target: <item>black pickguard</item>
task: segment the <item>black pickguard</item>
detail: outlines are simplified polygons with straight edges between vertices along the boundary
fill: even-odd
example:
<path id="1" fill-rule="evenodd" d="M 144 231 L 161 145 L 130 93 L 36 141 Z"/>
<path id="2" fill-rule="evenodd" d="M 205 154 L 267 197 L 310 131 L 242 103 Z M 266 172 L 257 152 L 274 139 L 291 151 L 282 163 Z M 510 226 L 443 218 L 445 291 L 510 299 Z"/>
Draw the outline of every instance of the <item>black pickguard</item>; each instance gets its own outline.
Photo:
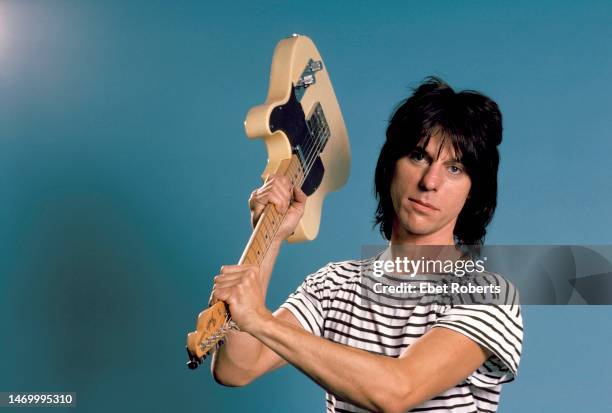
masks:
<path id="1" fill-rule="evenodd" d="M 280 130 L 286 134 L 294 151 L 299 146 L 307 157 L 312 150 L 308 150 L 313 146 L 309 133 L 304 112 L 301 105 L 296 98 L 294 88 L 292 86 L 290 97 L 284 105 L 279 105 L 272 110 L 269 120 L 269 127 L 272 132 Z M 324 175 L 324 166 L 320 158 L 320 150 L 318 150 L 314 161 L 304 181 L 301 188 L 304 193 L 309 196 L 314 193 L 321 183 Z M 301 165 L 306 169 L 309 165 Z M 307 158 L 306 162 L 310 163 Z"/>

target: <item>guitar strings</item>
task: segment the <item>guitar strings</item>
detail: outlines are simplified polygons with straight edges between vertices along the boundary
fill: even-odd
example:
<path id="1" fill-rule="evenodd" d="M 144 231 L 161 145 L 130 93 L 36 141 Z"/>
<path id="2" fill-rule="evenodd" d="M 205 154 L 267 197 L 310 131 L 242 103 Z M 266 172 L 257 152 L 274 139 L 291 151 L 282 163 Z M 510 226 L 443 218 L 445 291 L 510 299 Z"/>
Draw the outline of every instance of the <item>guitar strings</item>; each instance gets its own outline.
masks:
<path id="1" fill-rule="evenodd" d="M 313 113 L 309 119 L 315 118 L 317 124 L 313 132 L 308 125 L 308 120 L 305 119 L 308 131 L 307 142 L 305 146 L 305 151 L 307 154 L 305 161 L 306 167 L 302 176 L 298 184 L 301 186 L 310 172 L 319 154 L 323 150 L 321 138 L 327 132 L 329 128 L 326 120 L 321 120 L 320 113 L 316 110 L 319 109 L 322 113 L 322 107 L 318 101 L 313 112 Z M 258 265 L 263 260 L 270 246 L 264 243 L 265 247 L 262 254 L 257 255 L 256 258 Z M 271 239 L 277 234 L 279 225 L 272 225 L 273 229 Z M 287 211 L 285 211 L 279 222 L 283 221 Z"/>
<path id="2" fill-rule="evenodd" d="M 322 109 L 318 101 L 317 104 L 310 119 L 316 116 L 317 124 L 319 125 L 314 132 L 307 126 L 308 132 L 307 143 L 305 146 L 307 155 L 305 164 L 307 166 L 301 179 L 298 184 L 301 186 L 310 172 L 318 156 L 322 149 L 322 143 L 321 138 L 328 129 L 326 120 L 322 122 L 317 111 L 320 106 L 322 112 Z M 267 245 L 264 243 L 263 253 L 256 256 L 257 263 L 258 265 L 265 256 L 269 248 L 269 244 Z M 272 225 L 273 230 L 272 233 L 271 238 L 272 240 L 278 231 L 279 225 Z M 283 221 L 287 211 L 285 211 L 278 223 Z M 257 242 L 257 236 L 253 239 Z M 308 125 L 308 120 L 306 120 L 306 124 Z M 261 225 L 264 225 L 263 220 Z"/>

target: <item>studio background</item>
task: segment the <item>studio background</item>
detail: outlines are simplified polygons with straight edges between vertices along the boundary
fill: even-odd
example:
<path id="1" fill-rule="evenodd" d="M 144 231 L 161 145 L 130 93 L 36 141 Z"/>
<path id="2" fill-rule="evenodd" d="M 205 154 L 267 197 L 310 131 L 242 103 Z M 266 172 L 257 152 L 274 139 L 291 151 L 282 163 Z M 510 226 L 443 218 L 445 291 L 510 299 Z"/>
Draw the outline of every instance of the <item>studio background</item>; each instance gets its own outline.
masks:
<path id="1" fill-rule="evenodd" d="M 235 264 L 250 233 L 246 197 L 259 184 L 266 157 L 262 142 L 247 140 L 241 125 L 249 108 L 265 101 L 274 44 L 292 32 L 306 34 L 315 41 L 327 65 L 348 128 L 353 160 L 348 185 L 327 198 L 319 238 L 310 244 L 288 245 L 281 252 L 268 295 L 268 306 L 275 309 L 307 274 L 332 261 L 359 257 L 362 245 L 383 242 L 371 225 L 375 204 L 371 189 L 375 164 L 391 110 L 427 75 L 438 75 L 457 89 L 478 89 L 498 102 L 504 116 L 498 207 L 487 237 L 488 244 L 611 244 L 612 153 L 610 102 L 612 87 L 612 5 L 608 2 L 347 2 L 266 2 L 5 0 L 0 2 L 0 382 L 0 391 L 76 391 L 79 411 L 195 411 L 311 412 L 324 410 L 324 392 L 291 366 L 267 375 L 246 388 L 228 389 L 215 384 L 208 371 L 209 362 L 194 372 L 186 369 L 185 336 L 206 304 L 214 276 L 222 264 Z M 499 411 L 602 411 L 612 405 L 612 373 L 610 307 L 524 307 L 525 345 L 517 382 L 505 385 Z"/>

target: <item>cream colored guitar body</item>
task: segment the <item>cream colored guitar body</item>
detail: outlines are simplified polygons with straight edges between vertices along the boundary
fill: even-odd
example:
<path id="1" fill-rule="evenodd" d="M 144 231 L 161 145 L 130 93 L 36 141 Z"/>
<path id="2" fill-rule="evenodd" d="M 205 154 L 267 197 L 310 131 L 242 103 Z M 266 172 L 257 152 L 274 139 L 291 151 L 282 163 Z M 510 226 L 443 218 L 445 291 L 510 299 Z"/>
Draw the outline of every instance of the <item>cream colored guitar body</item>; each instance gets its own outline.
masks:
<path id="1" fill-rule="evenodd" d="M 268 163 L 261 177 L 265 180 L 271 173 L 287 175 L 294 185 L 299 185 L 308 196 L 304 214 L 289 242 L 296 242 L 314 239 L 318 234 L 324 197 L 331 191 L 337 190 L 347 182 L 350 165 L 350 154 L 347 134 L 342 115 L 325 66 L 313 42 L 306 36 L 295 35 L 280 42 L 274 51 L 267 102 L 250 110 L 245 121 L 246 134 L 251 138 L 262 138 L 267 146 Z M 217 302 L 199 314 L 195 331 L 188 334 L 187 347 L 190 368 L 196 368 L 206 356 L 234 325 L 224 302 Z M 285 217 L 269 203 L 264 209 L 240 259 L 239 264 L 260 264 Z"/>
<path id="2" fill-rule="evenodd" d="M 272 63 L 268 95 L 265 104 L 254 107 L 248 112 L 245 123 L 247 137 L 264 139 L 268 154 L 268 163 L 262 175 L 262 179 L 266 179 L 269 174 L 277 171 L 282 160 L 291 158 L 293 151 L 290 141 L 284 131 L 271 132 L 269 124 L 270 116 L 274 108 L 287 102 L 294 86 L 300 82 L 303 73 L 310 61 L 323 62 L 315 45 L 307 36 L 294 35 L 279 42 L 275 50 Z M 316 102 L 320 103 L 330 129 L 331 137 L 320 155 L 325 171 L 322 182 L 313 194 L 309 195 L 304 215 L 293 234 L 287 241 L 296 242 L 315 239 L 318 234 L 323 201 L 327 193 L 338 190 L 345 184 L 349 176 L 350 162 L 350 151 L 346 128 L 326 67 L 323 65 L 321 70 L 314 72 L 315 82 L 306 87 L 300 103 L 307 117 L 311 114 Z"/>

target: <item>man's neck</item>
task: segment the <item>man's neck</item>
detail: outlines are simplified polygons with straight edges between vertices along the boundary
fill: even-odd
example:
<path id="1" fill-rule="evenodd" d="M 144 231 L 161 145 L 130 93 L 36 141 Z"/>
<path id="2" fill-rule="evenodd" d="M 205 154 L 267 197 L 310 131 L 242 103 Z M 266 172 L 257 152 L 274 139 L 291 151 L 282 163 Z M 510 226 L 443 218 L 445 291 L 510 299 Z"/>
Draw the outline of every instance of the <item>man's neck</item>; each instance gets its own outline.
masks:
<path id="1" fill-rule="evenodd" d="M 381 258 L 387 260 L 394 260 L 398 259 L 402 260 L 406 258 L 410 260 L 450 260 L 454 261 L 462 258 L 463 254 L 457 246 L 453 245 L 418 245 L 408 244 L 398 245 L 389 243 L 389 246 Z"/>
<path id="2" fill-rule="evenodd" d="M 401 245 L 421 246 L 432 245 L 445 245 L 454 246 L 455 244 L 453 234 L 443 233 L 428 234 L 424 235 L 408 233 L 407 232 L 399 233 L 399 231 L 392 231 L 390 242 L 390 245 L 400 246 Z"/>
<path id="3" fill-rule="evenodd" d="M 462 254 L 455 244 L 453 236 L 452 230 L 448 231 L 443 230 L 432 234 L 421 235 L 399 230 L 396 226 L 392 232 L 388 250 L 386 256 L 391 259 L 402 258 L 406 257 L 410 259 L 458 259 Z"/>

